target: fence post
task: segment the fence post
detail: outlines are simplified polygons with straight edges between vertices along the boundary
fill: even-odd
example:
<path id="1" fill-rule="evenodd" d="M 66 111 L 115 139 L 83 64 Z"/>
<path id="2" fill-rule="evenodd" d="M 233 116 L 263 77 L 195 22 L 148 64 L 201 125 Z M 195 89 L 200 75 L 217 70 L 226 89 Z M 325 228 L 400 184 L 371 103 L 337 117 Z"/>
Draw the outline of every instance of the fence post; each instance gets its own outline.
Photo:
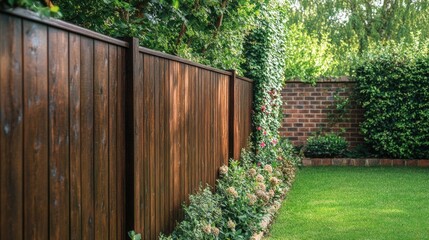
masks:
<path id="1" fill-rule="evenodd" d="M 228 133 L 229 157 L 234 159 L 236 158 L 235 149 L 235 143 L 236 145 L 235 138 L 236 125 L 235 120 L 235 91 L 236 71 L 234 70 L 228 70 L 232 73 L 230 77 L 229 86 L 229 106 Z"/>
<path id="2" fill-rule="evenodd" d="M 143 232 L 143 229 L 137 229 L 141 226 L 138 211 L 138 201 L 134 198 L 140 189 L 135 189 L 135 169 L 137 169 L 138 162 L 141 159 L 135 159 L 140 156 L 134 153 L 139 147 L 134 146 L 137 142 L 135 138 L 139 131 L 139 122 L 134 120 L 134 113 L 136 113 L 135 94 L 139 91 L 138 76 L 139 44 L 139 40 L 136 38 L 129 37 L 124 39 L 129 45 L 126 51 L 125 66 L 126 64 L 125 97 L 125 121 L 126 125 L 125 134 L 126 155 L 125 164 L 126 169 L 125 184 L 125 190 L 126 194 L 125 201 L 125 213 L 126 231 L 135 230 L 138 232 Z"/>

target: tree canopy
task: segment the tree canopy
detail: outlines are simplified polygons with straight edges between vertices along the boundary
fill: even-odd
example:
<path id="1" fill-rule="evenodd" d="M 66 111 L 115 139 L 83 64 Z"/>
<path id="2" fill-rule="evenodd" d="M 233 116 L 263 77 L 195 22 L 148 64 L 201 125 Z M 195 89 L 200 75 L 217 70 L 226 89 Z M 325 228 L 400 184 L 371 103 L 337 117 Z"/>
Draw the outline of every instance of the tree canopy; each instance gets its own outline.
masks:
<path id="1" fill-rule="evenodd" d="M 344 41 L 350 44 L 357 43 L 360 54 L 368 49 L 370 42 L 374 42 L 401 41 L 410 42 L 414 41 L 414 36 L 418 33 L 423 40 L 429 38 L 429 2 L 426 0 L 289 0 L 291 8 L 289 15 L 290 20 L 290 24 L 303 23 L 306 30 L 310 33 L 317 33 L 321 39 L 325 33 L 329 34 L 331 42 L 336 45 L 340 45 Z"/>
<path id="2" fill-rule="evenodd" d="M 236 69 L 241 73 L 240 65 L 244 61 L 242 52 L 244 38 L 253 27 L 255 18 L 258 14 L 262 1 L 256 0 L 180 0 L 166 1 L 146 0 L 142 1 L 134 0 L 96 0 L 92 1 L 58 0 L 56 2 L 63 11 L 63 19 L 82 26 L 114 37 L 129 36 L 138 37 L 143 46 L 179 56 L 205 64 L 224 69 Z"/>

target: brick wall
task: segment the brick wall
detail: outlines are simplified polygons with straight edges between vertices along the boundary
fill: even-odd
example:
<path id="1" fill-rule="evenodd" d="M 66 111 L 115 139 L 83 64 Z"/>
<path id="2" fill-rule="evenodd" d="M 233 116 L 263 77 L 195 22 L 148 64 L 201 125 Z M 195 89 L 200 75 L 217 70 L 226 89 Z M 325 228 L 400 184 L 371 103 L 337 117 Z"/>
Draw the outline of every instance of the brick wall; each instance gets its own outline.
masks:
<path id="1" fill-rule="evenodd" d="M 283 112 L 284 116 L 280 133 L 281 135 L 290 139 L 294 145 L 301 145 L 305 143 L 308 137 L 319 131 L 326 132 L 330 130 L 339 131 L 344 128 L 345 132 L 341 135 L 348 140 L 351 146 L 355 146 L 360 143 L 363 143 L 363 138 L 360 132 L 359 125 L 363 118 L 363 109 L 357 104 L 352 95 L 355 84 L 346 78 L 330 80 L 321 80 L 314 86 L 296 81 L 289 81 L 286 85 L 282 92 L 283 106 Z M 347 112 L 342 119 L 342 121 L 334 122 L 328 116 L 333 115 L 335 119 L 340 119 L 337 111 L 335 111 L 335 94 L 341 98 L 350 98 L 350 103 Z"/>

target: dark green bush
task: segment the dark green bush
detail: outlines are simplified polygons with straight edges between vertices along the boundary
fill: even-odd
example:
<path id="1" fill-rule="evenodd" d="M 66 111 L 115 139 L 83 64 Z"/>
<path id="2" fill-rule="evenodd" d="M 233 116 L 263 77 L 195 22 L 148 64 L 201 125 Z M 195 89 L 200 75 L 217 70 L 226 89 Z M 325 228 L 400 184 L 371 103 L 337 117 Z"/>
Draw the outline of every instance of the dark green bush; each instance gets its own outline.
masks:
<path id="1" fill-rule="evenodd" d="M 367 143 L 371 145 L 380 155 L 397 158 L 429 158 L 429 56 L 421 54 L 417 55 L 390 53 L 382 53 L 369 59 L 359 64 L 355 69 L 354 73 L 357 84 L 357 91 L 359 95 L 360 101 L 365 111 L 365 119 L 361 125 L 361 129 Z"/>
<path id="2" fill-rule="evenodd" d="M 365 144 L 358 144 L 358 145 L 349 150 L 345 153 L 345 157 L 350 158 L 377 158 L 378 156 L 378 155 L 374 153 L 374 151 L 371 146 L 369 146 Z"/>
<path id="3" fill-rule="evenodd" d="M 330 134 L 316 136 L 308 138 L 307 142 L 303 149 L 305 157 L 342 157 L 346 153 L 348 146 L 347 141 L 342 137 L 338 135 L 333 133 L 328 133 Z"/>

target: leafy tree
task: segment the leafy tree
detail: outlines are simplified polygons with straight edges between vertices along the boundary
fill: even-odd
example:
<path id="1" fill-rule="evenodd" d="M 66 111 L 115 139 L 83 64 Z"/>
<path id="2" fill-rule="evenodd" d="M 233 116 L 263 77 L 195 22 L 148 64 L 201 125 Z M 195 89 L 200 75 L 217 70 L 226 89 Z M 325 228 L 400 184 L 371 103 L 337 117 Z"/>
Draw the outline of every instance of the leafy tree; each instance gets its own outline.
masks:
<path id="1" fill-rule="evenodd" d="M 303 22 L 308 32 L 318 34 L 321 39 L 324 33 L 328 33 L 331 39 L 336 45 L 340 45 L 345 39 L 350 39 L 354 41 L 353 37 L 357 36 L 358 44 L 360 53 L 364 52 L 368 48 L 370 41 L 379 42 L 383 42 L 391 40 L 398 42 L 402 41 L 409 42 L 413 40 L 412 35 L 414 33 L 420 32 L 423 39 L 427 39 L 429 35 L 429 2 L 426 0 L 325 0 L 321 1 L 317 0 L 289 0 L 291 4 L 291 13 L 290 22 L 293 23 Z"/>
<path id="2" fill-rule="evenodd" d="M 285 43 L 286 51 L 286 55 L 285 78 L 288 79 L 297 78 L 303 81 L 310 82 L 316 81 L 319 77 L 326 76 L 338 75 L 338 66 L 341 64 L 334 54 L 334 45 L 330 43 L 327 34 L 322 35 L 324 36 L 319 41 L 318 37 L 305 31 L 303 24 L 294 24 L 289 27 Z"/>
<path id="3" fill-rule="evenodd" d="M 349 75 L 351 67 L 361 61 L 367 52 L 372 52 L 381 46 L 390 46 L 397 45 L 397 48 L 406 48 L 426 42 L 429 38 L 429 2 L 425 0 L 288 0 L 289 6 L 288 13 L 289 19 L 288 23 L 289 32 L 287 46 L 298 52 L 288 51 L 286 57 L 290 59 L 287 65 L 286 74 L 288 78 L 300 78 L 306 80 L 314 80 L 321 75 L 328 76 L 334 76 Z M 323 46 L 331 46 L 326 48 Z"/>
<path id="4" fill-rule="evenodd" d="M 30 9 L 37 12 L 42 15 L 44 16 L 48 16 L 61 17 L 61 15 L 59 11 L 59 7 L 53 4 L 51 0 L 0 0 L 0 7 L 1 9 L 5 9 L 17 7 L 21 7 Z"/>
<path id="5" fill-rule="evenodd" d="M 168 53 L 178 55 L 194 61 L 225 69 L 236 69 L 240 72 L 240 65 L 244 60 L 242 53 L 244 37 L 253 27 L 254 20 L 258 13 L 258 8 L 262 2 L 258 0 L 194 0 L 174 1 L 100 0 L 88 1 L 66 0 L 57 0 L 63 12 L 65 20 L 114 37 L 129 36 L 138 37 L 143 46 Z"/>

